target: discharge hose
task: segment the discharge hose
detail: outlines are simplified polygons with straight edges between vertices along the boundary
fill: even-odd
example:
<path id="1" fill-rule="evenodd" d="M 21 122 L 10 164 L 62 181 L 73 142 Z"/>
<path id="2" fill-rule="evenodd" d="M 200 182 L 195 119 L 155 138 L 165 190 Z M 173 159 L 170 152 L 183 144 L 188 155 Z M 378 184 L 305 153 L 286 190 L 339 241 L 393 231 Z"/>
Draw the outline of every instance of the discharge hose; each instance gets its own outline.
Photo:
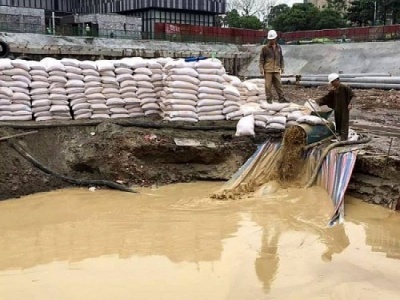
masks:
<path id="1" fill-rule="evenodd" d="M 126 192 L 137 193 L 134 190 L 124 185 L 119 184 L 111 181 L 105 180 L 95 180 L 81 179 L 77 179 L 59 174 L 49 169 L 40 163 L 25 150 L 19 145 L 8 140 L 8 144 L 15 150 L 24 158 L 28 161 L 33 165 L 48 175 L 55 177 L 64 181 L 75 185 L 86 186 L 105 186 L 109 188 L 118 190 Z"/>

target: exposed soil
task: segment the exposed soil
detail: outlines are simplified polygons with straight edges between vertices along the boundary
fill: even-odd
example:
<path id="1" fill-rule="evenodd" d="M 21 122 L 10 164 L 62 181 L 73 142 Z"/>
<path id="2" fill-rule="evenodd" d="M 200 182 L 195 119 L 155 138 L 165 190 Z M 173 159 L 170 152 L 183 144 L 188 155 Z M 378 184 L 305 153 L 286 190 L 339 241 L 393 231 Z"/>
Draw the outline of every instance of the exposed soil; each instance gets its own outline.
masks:
<path id="1" fill-rule="evenodd" d="M 59 173 L 77 178 L 96 179 L 106 179 L 120 182 L 129 185 L 140 185 L 165 184 L 175 182 L 186 182 L 196 180 L 227 180 L 245 161 L 256 150 L 256 139 L 243 137 L 233 139 L 234 131 L 219 130 L 203 131 L 168 129 L 147 129 L 119 126 L 110 122 L 105 122 L 97 126 L 81 126 L 38 129 L 38 133 L 18 139 L 22 146 L 34 157 L 44 165 Z M 0 199 L 4 199 L 67 186 L 64 182 L 51 178 L 39 171 L 22 158 L 5 142 L 0 142 Z M 0 128 L 2 136 L 23 132 L 21 129 Z M 190 139 L 179 146 L 175 143 L 175 138 Z"/>

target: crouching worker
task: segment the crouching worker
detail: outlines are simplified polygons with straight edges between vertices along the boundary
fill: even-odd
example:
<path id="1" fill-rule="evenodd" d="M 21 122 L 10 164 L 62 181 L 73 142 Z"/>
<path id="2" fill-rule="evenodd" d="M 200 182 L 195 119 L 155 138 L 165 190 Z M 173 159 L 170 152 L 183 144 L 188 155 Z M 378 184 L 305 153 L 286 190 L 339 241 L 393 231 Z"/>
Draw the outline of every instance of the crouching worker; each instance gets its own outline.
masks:
<path id="1" fill-rule="evenodd" d="M 283 92 L 281 80 L 281 75 L 284 71 L 284 61 L 281 47 L 276 43 L 277 35 L 276 30 L 270 30 L 267 36 L 268 44 L 263 47 L 260 54 L 260 62 L 259 66 L 261 75 L 264 76 L 265 82 L 265 91 L 268 103 L 272 103 L 273 98 L 272 91 L 272 87 L 273 85 L 278 95 L 278 102 L 290 102 L 285 99 Z"/>
<path id="2" fill-rule="evenodd" d="M 332 87 L 328 94 L 320 98 L 316 102 L 320 105 L 326 105 L 330 108 L 334 110 L 334 114 L 337 134 L 342 142 L 348 139 L 349 129 L 349 113 L 352 107 L 351 101 L 355 98 L 353 90 L 348 86 L 340 82 L 339 75 L 335 73 L 333 73 L 328 76 L 328 80 Z"/>

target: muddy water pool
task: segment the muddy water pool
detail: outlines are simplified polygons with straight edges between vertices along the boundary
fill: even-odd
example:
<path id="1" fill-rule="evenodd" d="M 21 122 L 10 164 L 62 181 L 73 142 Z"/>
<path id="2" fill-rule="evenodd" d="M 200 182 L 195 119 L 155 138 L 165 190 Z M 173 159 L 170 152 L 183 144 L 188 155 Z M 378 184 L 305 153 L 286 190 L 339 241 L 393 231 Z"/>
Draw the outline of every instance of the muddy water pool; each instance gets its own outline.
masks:
<path id="1" fill-rule="evenodd" d="M 304 190 L 282 190 L 271 195 L 258 198 L 224 201 L 207 199 L 207 195 L 221 187 L 221 183 L 202 183 L 169 185 L 155 189 L 140 189 L 138 194 L 99 190 L 91 192 L 86 189 L 67 189 L 0 202 L 0 299 L 396 299 L 400 299 L 400 214 L 353 199 L 346 198 L 346 222 L 333 228 L 325 228 L 333 209 L 327 194 L 320 188 Z"/>

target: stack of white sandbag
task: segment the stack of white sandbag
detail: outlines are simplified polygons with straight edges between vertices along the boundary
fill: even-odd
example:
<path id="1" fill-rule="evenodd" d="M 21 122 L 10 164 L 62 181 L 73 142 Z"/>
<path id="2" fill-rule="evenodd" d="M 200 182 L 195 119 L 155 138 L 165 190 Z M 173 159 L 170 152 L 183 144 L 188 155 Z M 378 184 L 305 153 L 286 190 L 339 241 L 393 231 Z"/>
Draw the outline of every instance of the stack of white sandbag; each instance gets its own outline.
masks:
<path id="1" fill-rule="evenodd" d="M 244 82 L 244 84 L 249 83 L 254 84 L 257 88 L 258 94 L 257 92 L 258 100 L 259 101 L 266 101 L 265 86 L 265 80 L 263 79 L 249 79 Z M 257 102 L 255 97 L 253 95 L 251 99 L 254 101 L 252 102 Z"/>
<path id="2" fill-rule="evenodd" d="M 281 131 L 285 130 L 287 118 L 283 116 L 273 116 L 268 120 L 266 128 L 267 129 Z"/>
<path id="3" fill-rule="evenodd" d="M 116 107 L 110 108 L 113 112 L 112 117 L 137 117 L 144 116 L 143 110 L 142 110 L 140 105 L 140 101 L 136 93 L 137 91 L 136 82 L 133 77 L 133 73 L 132 66 L 127 59 L 123 59 L 115 62 L 115 69 L 116 79 L 119 85 L 119 91 L 120 99 L 124 102 L 123 111 Z M 116 114 L 115 113 L 118 109 L 120 113 Z"/>
<path id="4" fill-rule="evenodd" d="M 67 95 L 67 83 L 66 70 L 64 64 L 59 60 L 52 58 L 44 58 L 40 63 L 44 64 L 49 75 L 48 80 L 49 85 L 48 89 L 49 93 L 49 100 L 51 101 L 50 114 L 47 119 L 68 120 L 72 119 L 70 108 Z"/>
<path id="5" fill-rule="evenodd" d="M 194 67 L 194 63 L 190 62 L 186 62 L 183 60 L 169 61 L 164 67 L 165 79 L 164 83 L 165 87 L 161 94 L 161 101 L 160 105 L 163 112 L 164 119 L 170 121 L 177 121 L 198 122 L 197 110 L 196 108 L 198 101 L 198 87 L 200 82 L 198 78 L 198 74 Z"/>
<path id="6" fill-rule="evenodd" d="M 240 94 L 243 95 L 245 100 L 248 103 L 259 103 L 262 98 L 260 98 L 259 94 L 259 90 L 256 84 L 246 81 L 244 82 L 243 83 L 244 86 L 243 93 Z"/>
<path id="7" fill-rule="evenodd" d="M 163 80 L 164 80 L 163 75 L 164 77 L 163 66 L 155 60 L 149 60 L 148 65 L 148 67 L 152 73 L 151 79 L 154 87 L 154 92 L 156 93 L 156 97 L 159 102 L 160 100 L 160 94 L 164 87 Z"/>
<path id="8" fill-rule="evenodd" d="M 208 59 L 204 60 L 201 60 L 195 63 L 195 68 L 198 74 L 198 79 L 200 80 L 198 94 L 197 112 L 199 120 L 210 121 L 225 120 L 224 105 L 226 98 L 224 94 L 225 85 L 223 84 L 226 82 L 223 75 L 226 73 L 221 61 L 217 59 Z"/>
<path id="9" fill-rule="evenodd" d="M 51 105 L 51 101 L 49 98 L 49 87 L 50 85 L 48 79 L 49 75 L 46 69 L 46 66 L 40 62 L 33 61 L 29 61 L 31 79 L 30 90 L 30 97 L 31 99 L 33 116 L 36 121 L 41 121 L 52 120 L 52 114 L 50 111 Z"/>
<path id="10" fill-rule="evenodd" d="M 148 67 L 148 61 L 143 59 L 135 61 L 135 67 L 133 70 L 133 78 L 136 82 L 138 90 L 137 91 L 137 95 L 140 100 L 140 104 L 143 111 L 146 116 L 154 115 L 159 116 L 161 115 L 161 111 L 158 98 L 154 90 L 154 86 L 152 82 L 152 77 L 153 73 Z"/>
<path id="11" fill-rule="evenodd" d="M 96 62 L 97 70 L 99 74 L 101 87 L 98 90 L 99 92 L 91 95 L 87 94 L 88 101 L 91 105 L 92 111 L 93 109 L 91 119 L 106 119 L 110 118 L 111 113 L 110 109 L 107 105 L 107 101 L 110 94 L 115 94 L 115 91 L 119 92 L 119 86 L 116 79 L 114 62 L 109 60 L 100 60 Z"/>
<path id="12" fill-rule="evenodd" d="M 85 84 L 83 72 L 80 61 L 75 59 L 63 58 L 61 61 L 65 68 L 65 75 L 67 80 L 65 84 L 60 82 L 54 86 L 56 86 L 52 92 L 57 94 L 59 96 L 51 96 L 54 97 L 58 97 L 58 99 L 63 101 L 67 100 L 71 109 L 72 109 L 72 114 L 75 119 L 79 119 L 90 118 L 91 114 L 90 104 L 87 101 L 85 94 Z"/>
<path id="13" fill-rule="evenodd" d="M 137 94 L 138 89 L 137 87 L 137 83 L 134 79 L 133 74 L 133 69 L 135 66 L 134 59 L 130 58 L 125 58 L 115 63 L 116 68 L 115 73 L 116 71 L 117 80 L 119 84 L 119 91 L 121 99 L 126 103 L 124 107 L 127 111 L 128 117 L 141 117 L 145 115 L 142 109 L 140 104 L 140 100 Z"/>
<path id="14" fill-rule="evenodd" d="M 297 119 L 297 123 L 302 124 L 302 123 L 312 125 L 323 125 L 328 124 L 328 121 L 324 119 L 317 116 L 311 115 L 305 115 L 307 116 L 303 116 Z"/>
<path id="15" fill-rule="evenodd" d="M 224 98 L 225 96 L 226 100 L 224 103 L 224 107 L 223 112 L 227 120 L 239 120 L 243 115 L 243 114 L 240 108 L 241 108 L 240 101 L 240 93 L 238 89 L 232 85 L 227 85 L 224 89 Z"/>
<path id="16" fill-rule="evenodd" d="M 102 85 L 101 81 L 100 74 L 97 69 L 97 64 L 93 61 L 80 61 L 79 66 L 82 71 L 84 86 L 84 95 L 77 95 L 73 97 L 70 96 L 70 104 L 72 108 L 75 119 L 88 119 L 92 118 L 93 111 L 92 105 L 96 104 L 97 100 L 102 99 Z"/>
<path id="17" fill-rule="evenodd" d="M 0 120 L 32 120 L 32 110 L 28 87 L 31 83 L 31 76 L 29 72 L 30 68 L 27 62 L 20 60 L 15 60 L 11 61 L 8 59 L 1 59 L 0 62 Z"/>

